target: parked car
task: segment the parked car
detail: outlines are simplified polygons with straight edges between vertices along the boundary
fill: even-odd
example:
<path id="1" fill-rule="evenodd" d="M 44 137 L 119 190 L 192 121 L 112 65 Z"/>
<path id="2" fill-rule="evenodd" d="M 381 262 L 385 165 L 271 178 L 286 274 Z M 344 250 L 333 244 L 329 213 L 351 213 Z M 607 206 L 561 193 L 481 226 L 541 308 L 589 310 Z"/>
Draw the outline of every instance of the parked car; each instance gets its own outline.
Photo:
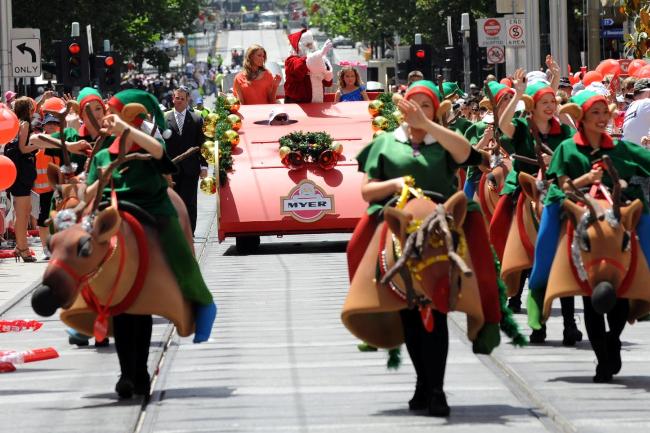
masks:
<path id="1" fill-rule="evenodd" d="M 337 48 L 342 46 L 346 46 L 352 48 L 354 48 L 355 44 L 353 40 L 348 37 L 342 36 L 340 35 L 335 37 L 332 41 L 333 45 L 333 47 Z"/>

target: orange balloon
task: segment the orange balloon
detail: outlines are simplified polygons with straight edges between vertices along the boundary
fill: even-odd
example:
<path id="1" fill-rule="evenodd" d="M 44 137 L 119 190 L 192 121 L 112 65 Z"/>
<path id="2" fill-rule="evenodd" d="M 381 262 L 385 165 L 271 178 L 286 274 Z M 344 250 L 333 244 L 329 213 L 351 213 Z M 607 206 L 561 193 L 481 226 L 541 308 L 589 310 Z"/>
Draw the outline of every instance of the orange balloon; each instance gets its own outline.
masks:
<path id="1" fill-rule="evenodd" d="M 620 74 L 621 70 L 621 66 L 620 66 L 619 62 L 613 59 L 605 59 L 597 66 L 595 70 L 603 75 L 603 76 L 611 74 L 613 75 Z"/>
<path id="2" fill-rule="evenodd" d="M 636 76 L 636 72 L 648 64 L 643 60 L 641 59 L 633 59 L 628 66 L 628 68 L 627 72 L 629 76 Z"/>
<path id="3" fill-rule="evenodd" d="M 19 129 L 19 123 L 18 119 L 12 110 L 11 110 L 3 104 L 0 104 L 0 147 L 6 144 L 15 138 L 18 133 Z"/>
<path id="4" fill-rule="evenodd" d="M 647 65 L 636 71 L 636 75 L 634 75 L 638 78 L 650 78 L 650 65 Z"/>
<path id="5" fill-rule="evenodd" d="M 600 72 L 596 71 L 588 71 L 584 76 L 582 81 L 585 86 L 587 86 L 594 82 L 602 82 L 603 78 L 603 76 Z"/>
<path id="6" fill-rule="evenodd" d="M 4 155 L 0 155 L 0 191 L 5 190 L 13 185 L 16 179 L 17 171 L 13 161 Z"/>
<path id="7" fill-rule="evenodd" d="M 63 99 L 56 97 L 50 97 L 41 105 L 41 109 L 43 112 L 48 111 L 55 111 L 59 112 L 64 110 L 66 105 L 65 101 Z"/>

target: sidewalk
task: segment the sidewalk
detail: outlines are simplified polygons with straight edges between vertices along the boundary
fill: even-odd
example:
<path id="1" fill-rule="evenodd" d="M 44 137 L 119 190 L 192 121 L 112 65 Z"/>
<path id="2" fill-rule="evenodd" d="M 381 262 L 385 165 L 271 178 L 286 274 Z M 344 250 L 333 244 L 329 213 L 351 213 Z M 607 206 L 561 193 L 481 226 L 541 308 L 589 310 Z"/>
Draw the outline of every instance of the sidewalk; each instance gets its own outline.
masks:
<path id="1" fill-rule="evenodd" d="M 37 238 L 30 238 L 30 248 L 35 252 L 38 262 L 32 263 L 16 262 L 14 258 L 0 259 L 0 316 L 35 285 L 40 279 L 46 267 L 48 262 L 42 260 L 43 254 L 41 243 Z"/>

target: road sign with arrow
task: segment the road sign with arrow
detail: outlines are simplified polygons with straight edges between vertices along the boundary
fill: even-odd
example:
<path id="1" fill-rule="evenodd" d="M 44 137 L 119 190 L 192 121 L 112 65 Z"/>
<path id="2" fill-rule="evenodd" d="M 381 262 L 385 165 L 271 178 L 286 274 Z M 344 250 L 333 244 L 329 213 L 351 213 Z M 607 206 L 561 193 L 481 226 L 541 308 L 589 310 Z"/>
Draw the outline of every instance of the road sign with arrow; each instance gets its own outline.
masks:
<path id="1" fill-rule="evenodd" d="M 40 39 L 32 38 L 28 39 L 12 39 L 11 45 L 12 49 L 12 71 L 14 77 L 37 77 L 41 75 L 41 56 Z"/>

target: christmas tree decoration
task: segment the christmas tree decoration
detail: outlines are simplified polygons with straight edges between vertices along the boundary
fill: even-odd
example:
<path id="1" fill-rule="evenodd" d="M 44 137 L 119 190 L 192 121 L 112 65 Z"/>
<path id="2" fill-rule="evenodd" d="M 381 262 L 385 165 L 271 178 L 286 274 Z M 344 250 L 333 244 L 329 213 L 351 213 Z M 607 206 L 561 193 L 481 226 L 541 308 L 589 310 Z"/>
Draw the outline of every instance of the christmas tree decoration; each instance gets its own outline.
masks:
<path id="1" fill-rule="evenodd" d="M 208 195 L 211 195 L 216 194 L 217 190 L 217 179 L 213 176 L 208 176 L 208 177 L 201 179 L 199 187 L 202 192 Z"/>
<path id="2" fill-rule="evenodd" d="M 224 132 L 221 140 L 227 143 L 232 147 L 236 147 L 239 144 L 240 140 L 239 134 L 234 130 L 230 129 Z"/>
<path id="3" fill-rule="evenodd" d="M 384 106 L 384 102 L 378 99 L 374 100 L 370 101 L 368 105 L 368 110 L 370 114 L 374 117 L 380 114 Z"/>
<path id="4" fill-rule="evenodd" d="M 231 114 L 227 116 L 227 119 L 231 126 L 231 129 L 235 131 L 239 131 L 240 127 L 241 129 L 242 123 L 241 118 L 236 114 Z"/>

